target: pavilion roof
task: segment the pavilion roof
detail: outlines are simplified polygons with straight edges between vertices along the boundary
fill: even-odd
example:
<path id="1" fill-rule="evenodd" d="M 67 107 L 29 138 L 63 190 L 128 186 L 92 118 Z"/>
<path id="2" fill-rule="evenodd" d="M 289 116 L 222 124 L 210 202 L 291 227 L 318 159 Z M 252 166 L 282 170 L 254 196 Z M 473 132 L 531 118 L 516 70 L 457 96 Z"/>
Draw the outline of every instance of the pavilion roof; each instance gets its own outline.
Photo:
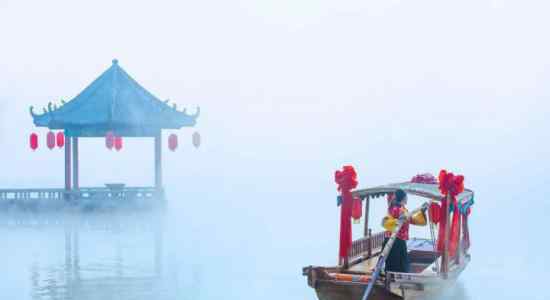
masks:
<path id="1" fill-rule="evenodd" d="M 47 127 L 51 129 L 64 129 L 68 136 L 104 136 L 107 131 L 113 131 L 116 135 L 125 136 L 153 136 L 161 129 L 178 129 L 182 127 L 195 126 L 200 109 L 193 115 L 187 114 L 185 109 L 178 111 L 175 105 L 170 106 L 167 101 L 161 101 L 135 81 L 118 63 L 116 58 L 110 67 L 73 99 L 59 107 L 53 107 L 51 102 L 42 114 L 35 114 L 31 105 L 30 111 L 35 125 L 41 127 Z"/>

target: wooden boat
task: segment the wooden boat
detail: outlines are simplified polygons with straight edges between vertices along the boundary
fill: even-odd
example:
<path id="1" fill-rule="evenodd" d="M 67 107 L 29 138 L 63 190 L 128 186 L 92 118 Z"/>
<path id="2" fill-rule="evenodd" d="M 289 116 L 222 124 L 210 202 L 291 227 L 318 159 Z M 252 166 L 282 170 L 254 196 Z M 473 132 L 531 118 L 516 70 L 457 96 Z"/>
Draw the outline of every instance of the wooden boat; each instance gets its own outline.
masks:
<path id="1" fill-rule="evenodd" d="M 402 189 L 408 194 L 422 197 L 427 199 L 430 206 L 430 210 L 427 227 L 431 232 L 432 239 L 411 238 L 407 243 L 408 252 L 411 265 L 411 273 L 384 272 L 375 280 L 372 291 L 367 299 L 371 300 L 412 299 L 422 299 L 430 295 L 439 293 L 452 285 L 470 261 L 467 219 L 469 208 L 473 203 L 474 192 L 466 188 L 454 198 L 457 202 L 459 209 L 451 212 L 446 208 L 447 220 L 451 220 L 450 216 L 458 212 L 459 227 L 462 231 L 458 238 L 458 246 L 453 257 L 449 255 L 450 221 L 446 222 L 445 229 L 447 233 L 443 239 L 445 247 L 443 251 L 439 251 L 436 246 L 437 229 L 434 223 L 434 217 L 431 212 L 431 208 L 440 204 L 445 205 L 445 199 L 452 199 L 441 195 L 438 183 L 423 183 L 405 182 L 352 191 L 353 196 L 361 198 L 365 208 L 365 216 L 364 237 L 353 241 L 347 255 L 344 259 L 340 258 L 337 266 L 330 267 L 316 266 L 308 266 L 303 268 L 303 275 L 307 277 L 307 284 L 314 289 L 320 300 L 362 300 L 366 287 L 370 281 L 379 257 L 381 253 L 384 240 L 384 231 L 373 234 L 368 221 L 370 201 L 377 200 L 385 201 L 385 196 L 390 195 L 398 189 Z M 465 212 L 461 217 L 461 211 Z"/>

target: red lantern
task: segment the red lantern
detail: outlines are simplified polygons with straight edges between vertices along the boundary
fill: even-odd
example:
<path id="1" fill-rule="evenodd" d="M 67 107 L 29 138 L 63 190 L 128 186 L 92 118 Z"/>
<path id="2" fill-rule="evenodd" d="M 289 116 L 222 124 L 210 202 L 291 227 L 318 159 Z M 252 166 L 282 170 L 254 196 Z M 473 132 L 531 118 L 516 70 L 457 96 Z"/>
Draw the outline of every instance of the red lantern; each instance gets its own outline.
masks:
<path id="1" fill-rule="evenodd" d="M 114 139 L 114 146 L 116 150 L 116 151 L 120 151 L 121 150 L 123 146 L 122 137 L 118 136 L 117 135 Z"/>
<path id="2" fill-rule="evenodd" d="M 64 146 L 65 140 L 63 132 L 58 132 L 56 136 L 56 142 L 58 147 L 61 148 Z"/>
<path id="3" fill-rule="evenodd" d="M 106 147 L 110 150 L 112 150 L 114 143 L 114 135 L 112 131 L 108 131 L 106 134 L 105 139 L 105 143 Z"/>
<path id="4" fill-rule="evenodd" d="M 178 145 L 178 136 L 175 134 L 171 134 L 168 139 L 168 146 L 171 151 L 175 151 L 177 149 Z"/>
<path id="5" fill-rule="evenodd" d="M 201 141 L 201 137 L 199 133 L 198 132 L 194 132 L 192 136 L 192 141 L 193 145 L 197 148 L 200 146 Z"/>
<path id="6" fill-rule="evenodd" d="M 30 148 L 34 151 L 38 148 L 38 135 L 35 133 L 31 133 L 29 140 L 30 144 Z"/>
<path id="7" fill-rule="evenodd" d="M 352 219 L 357 220 L 359 220 L 362 216 L 362 203 L 360 198 L 356 197 L 353 199 L 352 214 Z"/>
<path id="8" fill-rule="evenodd" d="M 431 203 L 430 207 L 429 208 L 429 212 L 431 220 L 434 224 L 438 224 L 440 222 L 441 218 L 440 211 L 441 213 L 441 208 L 439 204 L 435 203 Z"/>
<path id="9" fill-rule="evenodd" d="M 55 138 L 55 134 L 51 131 L 50 130 L 47 134 L 47 146 L 50 150 L 54 148 L 55 146 L 56 141 Z"/>

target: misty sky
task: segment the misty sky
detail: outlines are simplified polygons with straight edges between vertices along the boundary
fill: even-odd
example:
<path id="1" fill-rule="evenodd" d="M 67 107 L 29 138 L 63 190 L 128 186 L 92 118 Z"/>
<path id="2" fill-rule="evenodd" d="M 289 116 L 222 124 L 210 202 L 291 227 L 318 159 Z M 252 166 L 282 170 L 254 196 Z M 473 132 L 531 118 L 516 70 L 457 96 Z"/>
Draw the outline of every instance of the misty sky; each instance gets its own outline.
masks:
<path id="1" fill-rule="evenodd" d="M 61 187 L 63 183 L 63 151 L 40 148 L 35 154 L 28 149 L 28 134 L 38 132 L 44 147 L 45 129 L 34 129 L 28 109 L 33 104 L 39 112 L 49 101 L 70 100 L 112 64 L 114 57 L 125 70 L 160 99 L 169 99 L 192 112 L 199 105 L 202 113 L 195 128 L 180 130 L 180 150 L 169 154 L 164 143 L 165 185 L 173 205 L 189 223 L 181 226 L 207 230 L 214 239 L 236 234 L 226 243 L 237 250 L 248 237 L 239 234 L 250 222 L 255 224 L 254 234 L 261 240 L 292 240 L 302 247 L 325 249 L 313 259 L 331 261 L 336 257 L 337 217 L 333 171 L 349 162 L 358 169 L 361 186 L 405 180 L 418 173 L 446 168 L 465 174 L 467 185 L 478 191 L 478 217 L 488 217 L 492 208 L 508 205 L 525 191 L 542 200 L 542 184 L 548 182 L 550 83 L 549 3 L 545 1 L 315 1 L 311 0 L 243 1 L 0 1 L 0 149 L 5 172 L 0 172 L 1 187 Z M 83 187 L 121 181 L 134 185 L 153 184 L 153 146 L 150 140 L 127 141 L 121 154 L 106 151 L 101 138 L 82 142 L 81 179 Z M 196 130 L 203 136 L 203 145 L 197 150 L 191 147 L 191 134 Z M 295 258 L 292 267 L 314 263 Z M 312 219 L 330 220 L 319 227 Z M 230 233 L 219 229 L 220 221 Z M 328 232 L 329 238 L 317 243 Z"/>
<path id="2" fill-rule="evenodd" d="M 139 82 L 161 99 L 169 99 L 192 111 L 200 105 L 203 113 L 196 128 L 203 136 L 204 145 L 198 152 L 190 147 L 191 128 L 181 130 L 181 151 L 165 154 L 166 187 L 187 177 L 218 176 L 248 181 L 252 172 L 278 179 L 291 176 L 325 179 L 324 186 L 331 184 L 333 170 L 345 162 L 355 164 L 364 180 L 376 184 L 399 179 L 421 171 L 437 172 L 443 166 L 474 176 L 493 176 L 501 172 L 529 174 L 538 179 L 549 162 L 543 158 L 549 154 L 547 136 L 550 89 L 546 83 L 550 81 L 550 42 L 544 37 L 549 24 L 545 13 L 549 7 L 542 1 L 464 1 L 459 3 L 448 1 L 213 1 L 138 3 L 134 1 L 1 1 L 0 6 L 0 68 L 1 142 L 7 158 L 3 165 L 11 171 L 2 174 L 2 181 L 10 185 L 27 186 L 34 182 L 49 186 L 62 185 L 62 150 L 48 151 L 43 147 L 35 154 L 28 150 L 28 134 L 37 130 L 43 143 L 46 130 L 33 128 L 28 108 L 33 104 L 39 112 L 48 102 L 71 99 L 110 65 L 114 57 Z M 123 153 L 106 152 L 102 140 L 87 140 L 82 147 L 82 185 L 100 185 L 105 182 L 124 181 L 137 186 L 152 183 L 152 143 L 146 140 L 126 141 Z M 143 171 L 100 174 L 102 168 L 127 169 L 141 166 Z M 28 167 L 32 166 L 33 182 L 29 182 Z"/>

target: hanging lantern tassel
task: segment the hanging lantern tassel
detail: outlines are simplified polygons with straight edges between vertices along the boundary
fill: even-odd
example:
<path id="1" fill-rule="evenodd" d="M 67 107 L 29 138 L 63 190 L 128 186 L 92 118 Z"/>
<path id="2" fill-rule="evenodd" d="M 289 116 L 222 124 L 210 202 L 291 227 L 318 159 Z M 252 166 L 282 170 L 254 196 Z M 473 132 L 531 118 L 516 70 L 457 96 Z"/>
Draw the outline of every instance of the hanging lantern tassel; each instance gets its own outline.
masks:
<path id="1" fill-rule="evenodd" d="M 55 134 L 51 131 L 50 130 L 47 134 L 47 146 L 51 151 L 55 146 L 56 141 L 55 138 Z"/>
<path id="2" fill-rule="evenodd" d="M 112 150 L 114 143 L 114 135 L 112 131 L 108 131 L 106 134 L 105 139 L 105 146 L 110 150 Z"/>
<path id="3" fill-rule="evenodd" d="M 198 132 L 194 132 L 192 136 L 192 142 L 195 148 L 198 148 L 200 146 L 201 142 L 201 137 L 199 133 Z"/>
<path id="4" fill-rule="evenodd" d="M 118 136 L 117 135 L 114 139 L 114 146 L 116 150 L 116 151 L 120 151 L 122 149 L 123 145 L 122 137 Z"/>
<path id="5" fill-rule="evenodd" d="M 62 132 L 58 132 L 56 136 L 56 142 L 58 147 L 61 148 L 64 146 L 65 140 L 64 133 Z"/>
<path id="6" fill-rule="evenodd" d="M 171 151 L 175 151 L 177 149 L 178 145 L 178 136 L 175 134 L 171 134 L 168 139 L 168 146 Z"/>
<path id="7" fill-rule="evenodd" d="M 35 133 L 31 133 L 29 140 L 30 146 L 30 147 L 34 152 L 38 147 L 38 135 Z"/>

